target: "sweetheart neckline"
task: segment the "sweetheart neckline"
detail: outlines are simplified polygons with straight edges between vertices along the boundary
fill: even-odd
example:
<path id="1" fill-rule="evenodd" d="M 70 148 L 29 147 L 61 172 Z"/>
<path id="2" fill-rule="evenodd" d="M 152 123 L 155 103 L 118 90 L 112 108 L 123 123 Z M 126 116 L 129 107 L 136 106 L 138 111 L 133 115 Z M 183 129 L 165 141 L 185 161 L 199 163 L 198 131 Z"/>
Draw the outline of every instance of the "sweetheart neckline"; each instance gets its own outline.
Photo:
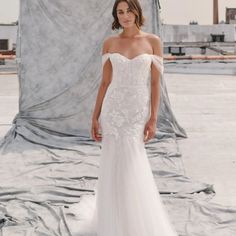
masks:
<path id="1" fill-rule="evenodd" d="M 141 56 L 147 55 L 148 57 L 149 55 L 154 64 L 160 72 L 162 75 L 164 70 L 163 63 L 164 60 L 163 57 L 157 56 L 159 55 L 144 53 L 140 54 L 131 59 L 125 56 L 118 52 L 108 53 L 110 52 L 102 54 L 102 67 L 106 61 L 110 56 L 112 54 L 120 55 L 122 57 L 126 59 L 129 63 L 133 62 L 133 61 Z"/>
<path id="2" fill-rule="evenodd" d="M 158 56 L 158 55 L 146 53 L 142 53 L 132 58 L 129 58 L 118 52 L 115 52 L 111 53 L 106 53 L 101 56 L 105 56 L 107 54 L 117 54 L 125 58 L 130 61 L 131 61 L 141 56 L 146 55 L 151 56 L 155 56 L 162 59 L 162 57 Z"/>

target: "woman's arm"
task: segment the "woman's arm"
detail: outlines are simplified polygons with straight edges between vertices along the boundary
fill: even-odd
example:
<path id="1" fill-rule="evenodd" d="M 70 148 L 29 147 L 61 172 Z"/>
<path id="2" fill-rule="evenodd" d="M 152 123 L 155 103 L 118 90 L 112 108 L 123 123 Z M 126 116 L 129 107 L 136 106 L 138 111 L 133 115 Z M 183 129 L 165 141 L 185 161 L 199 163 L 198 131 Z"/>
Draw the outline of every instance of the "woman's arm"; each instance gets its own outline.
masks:
<path id="1" fill-rule="evenodd" d="M 156 120 L 155 121 L 156 123 L 158 118 L 157 113 L 159 108 L 160 98 L 160 73 L 154 65 L 152 62 L 151 69 L 151 115 L 150 119 Z M 163 57 L 162 47 L 162 43 L 159 37 L 154 40 L 154 55 L 156 55 L 160 57 Z"/>
<path id="2" fill-rule="evenodd" d="M 93 114 L 92 119 L 92 128 L 91 130 L 92 138 L 96 140 L 97 141 L 101 141 L 101 136 L 99 133 L 99 125 L 98 121 L 100 114 L 103 101 L 105 95 L 108 87 L 109 86 L 112 79 L 112 66 L 110 60 L 107 60 L 104 65 L 103 67 L 102 78 L 99 88 L 97 96 Z M 108 52 L 110 40 L 109 38 L 105 40 L 103 44 L 102 54 L 104 54 Z"/>
<path id="3" fill-rule="evenodd" d="M 150 118 L 145 127 L 144 132 L 144 141 L 147 142 L 147 141 L 155 136 L 156 126 L 158 115 L 157 113 L 159 108 L 160 100 L 160 73 L 153 63 L 152 62 L 151 69 L 151 113 Z M 154 53 L 152 54 L 159 56 L 159 57 L 163 57 L 162 47 L 162 43 L 160 38 L 156 35 L 152 40 L 153 49 Z"/>

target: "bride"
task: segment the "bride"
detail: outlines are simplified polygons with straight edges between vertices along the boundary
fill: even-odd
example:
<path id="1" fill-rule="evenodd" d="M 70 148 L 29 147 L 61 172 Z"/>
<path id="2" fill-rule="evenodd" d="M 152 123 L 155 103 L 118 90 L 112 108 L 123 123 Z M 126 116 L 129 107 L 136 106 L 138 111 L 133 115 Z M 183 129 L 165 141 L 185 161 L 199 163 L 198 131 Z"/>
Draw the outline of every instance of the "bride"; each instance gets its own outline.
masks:
<path id="1" fill-rule="evenodd" d="M 112 14 L 114 18 L 112 25 L 112 30 L 123 28 L 122 32 L 117 35 L 108 37 L 103 43 L 102 68 L 102 78 L 97 97 L 92 119 L 91 135 L 94 140 L 102 144 L 98 181 L 95 197 L 96 201 L 93 219 L 96 224 L 96 235 L 101 236 L 178 236 L 177 232 L 174 230 L 155 183 L 145 148 L 145 143 L 155 136 L 160 96 L 160 81 L 163 70 L 162 43 L 159 37 L 153 34 L 144 32 L 140 29 L 144 22 L 141 6 L 138 0 L 116 0 L 114 4 Z"/>

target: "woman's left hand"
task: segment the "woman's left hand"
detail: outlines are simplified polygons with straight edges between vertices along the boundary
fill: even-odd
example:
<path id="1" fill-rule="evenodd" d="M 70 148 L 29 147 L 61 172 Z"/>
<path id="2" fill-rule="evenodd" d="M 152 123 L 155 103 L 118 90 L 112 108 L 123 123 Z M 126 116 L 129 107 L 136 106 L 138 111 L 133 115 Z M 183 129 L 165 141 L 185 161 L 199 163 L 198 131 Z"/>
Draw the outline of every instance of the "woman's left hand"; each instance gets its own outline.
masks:
<path id="1" fill-rule="evenodd" d="M 150 118 L 146 124 L 144 130 L 144 142 L 147 142 L 155 136 L 156 130 L 156 124 L 157 120 L 154 118 Z"/>

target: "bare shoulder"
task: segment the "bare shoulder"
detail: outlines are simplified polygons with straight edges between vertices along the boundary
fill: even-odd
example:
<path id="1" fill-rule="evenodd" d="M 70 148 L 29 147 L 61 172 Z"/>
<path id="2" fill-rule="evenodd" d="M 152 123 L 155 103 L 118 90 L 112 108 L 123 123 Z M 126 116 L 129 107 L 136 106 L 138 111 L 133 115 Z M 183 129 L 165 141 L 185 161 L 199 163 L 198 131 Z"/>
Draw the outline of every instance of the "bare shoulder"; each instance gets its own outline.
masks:
<path id="1" fill-rule="evenodd" d="M 109 53 L 109 50 L 113 42 L 118 39 L 118 35 L 111 35 L 106 38 L 105 39 L 103 43 L 103 54 L 107 53 L 108 51 Z"/>
<path id="2" fill-rule="evenodd" d="M 162 56 L 162 49 L 163 47 L 161 38 L 157 35 L 152 33 L 145 33 L 147 34 L 146 37 L 153 49 L 153 52 L 154 54 Z"/>
<path id="3" fill-rule="evenodd" d="M 151 33 L 146 33 L 146 37 L 149 41 L 151 43 L 155 45 L 160 44 L 161 46 L 162 42 L 161 39 L 158 35 Z"/>

